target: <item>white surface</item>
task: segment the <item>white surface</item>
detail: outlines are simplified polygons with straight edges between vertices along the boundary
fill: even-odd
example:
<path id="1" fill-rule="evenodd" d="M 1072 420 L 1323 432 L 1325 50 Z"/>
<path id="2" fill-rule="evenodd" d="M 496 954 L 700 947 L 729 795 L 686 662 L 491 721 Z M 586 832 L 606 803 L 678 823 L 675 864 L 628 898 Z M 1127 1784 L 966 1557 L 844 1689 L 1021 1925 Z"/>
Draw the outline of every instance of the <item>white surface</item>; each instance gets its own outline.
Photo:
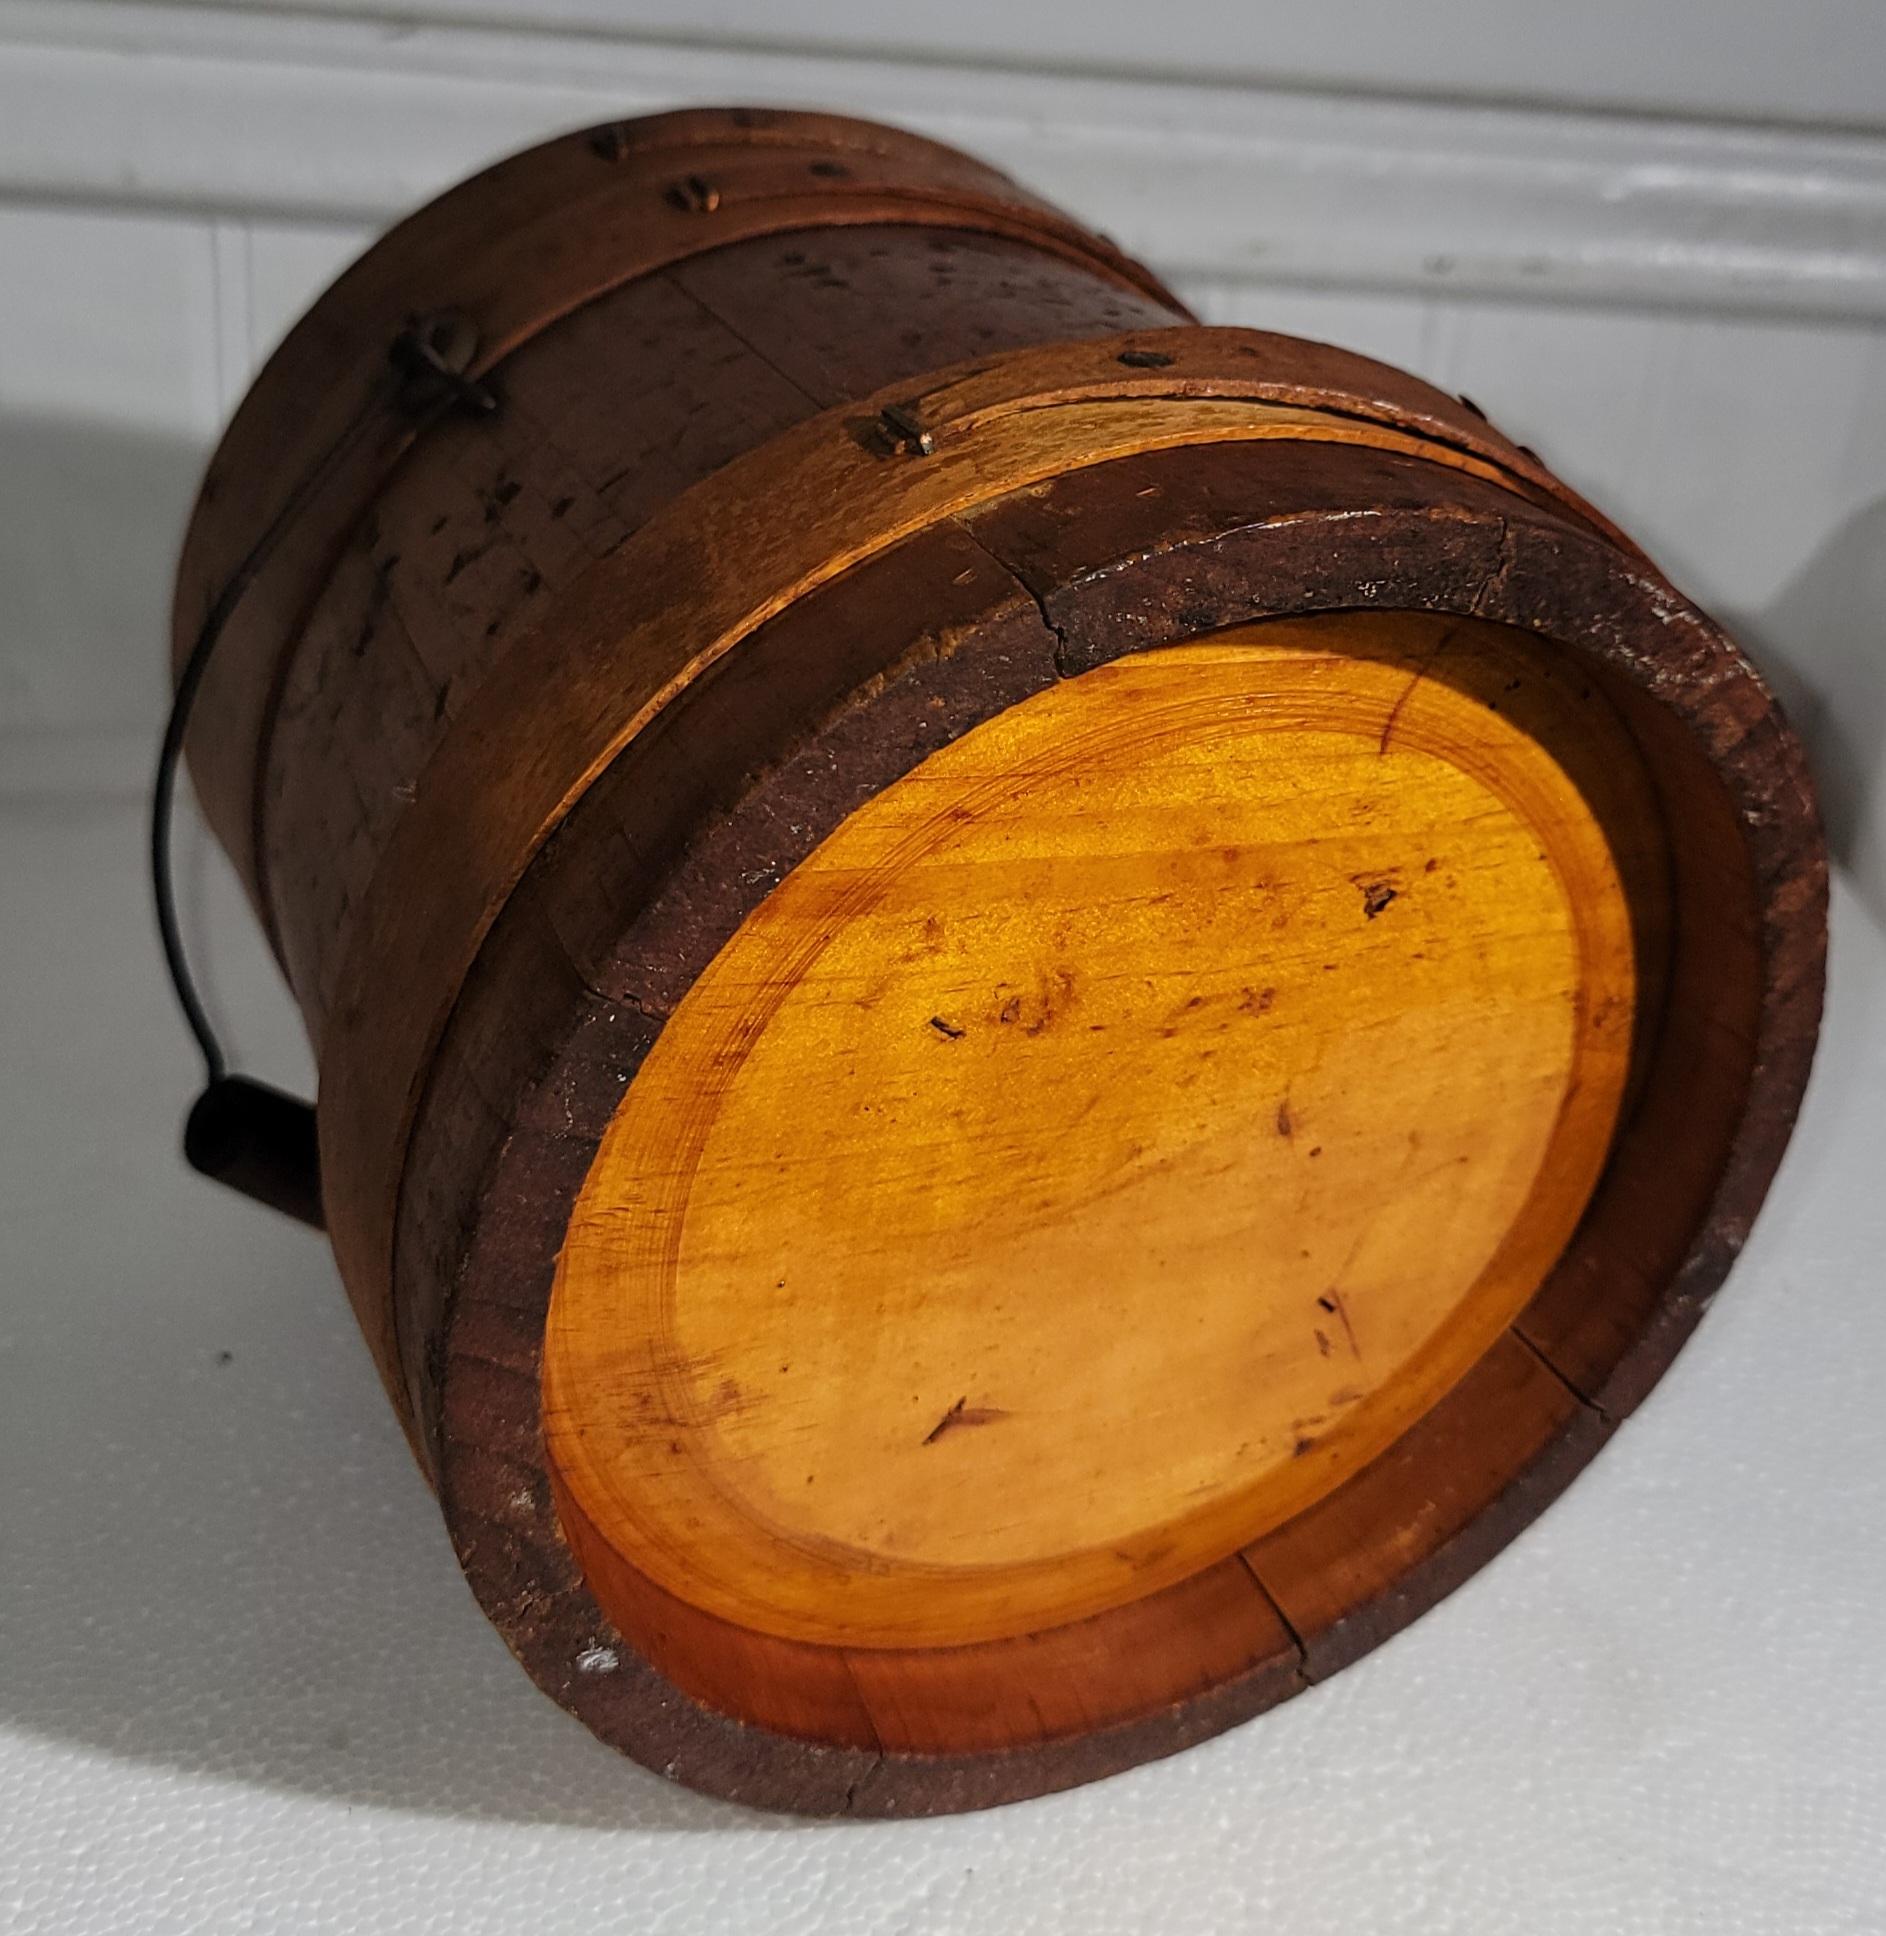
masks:
<path id="1" fill-rule="evenodd" d="M 0 1156 L 0 1926 L 14 1936 L 195 1932 L 741 1931 L 1220 1936 L 1222 1932 L 1791 1936 L 1886 1930 L 1886 1311 L 1880 1259 L 1886 1252 L 1886 941 L 1848 897 L 1838 908 L 1833 1011 L 1808 1109 L 1756 1238 L 1678 1368 L 1561 1505 L 1427 1620 L 1330 1684 L 1203 1748 L 1071 1795 L 936 1824 L 814 1825 L 749 1815 L 671 1787 L 606 1751 L 532 1689 L 474 1607 L 365 1357 L 319 1240 L 188 1177 L 172 1150 L 193 1074 L 148 941 L 136 801 L 39 797 L 0 814 L 0 904 L 7 909 Z M 206 912 L 241 1030 L 263 1065 L 292 1080 L 296 1054 L 280 999 L 222 902 Z"/>

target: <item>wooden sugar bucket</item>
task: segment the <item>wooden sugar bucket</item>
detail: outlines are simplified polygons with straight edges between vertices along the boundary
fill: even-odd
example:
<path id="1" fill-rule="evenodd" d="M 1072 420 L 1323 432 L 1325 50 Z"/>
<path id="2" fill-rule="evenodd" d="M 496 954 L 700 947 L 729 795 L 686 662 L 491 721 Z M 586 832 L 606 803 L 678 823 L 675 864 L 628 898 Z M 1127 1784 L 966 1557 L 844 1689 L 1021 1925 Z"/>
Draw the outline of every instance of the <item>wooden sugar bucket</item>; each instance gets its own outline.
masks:
<path id="1" fill-rule="evenodd" d="M 892 1814 L 973 1808 L 1097 1777 L 1215 1733 L 1351 1661 L 1457 1585 L 1557 1494 L 1667 1366 L 1741 1244 L 1785 1142 L 1811 1059 L 1823 972 L 1824 860 L 1799 748 L 1744 657 L 1617 530 L 1462 400 L 1347 351 L 1242 329 L 1201 328 L 1149 272 L 985 166 L 912 135 L 829 116 L 735 110 L 670 114 L 555 141 L 490 170 L 395 228 L 325 295 L 262 372 L 213 461 L 185 546 L 176 605 L 180 663 L 218 600 L 227 616 L 187 741 L 199 796 L 250 889 L 319 1050 L 322 1200 L 347 1289 L 481 1603 L 540 1686 L 608 1742 L 699 1789 L 799 1811 Z"/>

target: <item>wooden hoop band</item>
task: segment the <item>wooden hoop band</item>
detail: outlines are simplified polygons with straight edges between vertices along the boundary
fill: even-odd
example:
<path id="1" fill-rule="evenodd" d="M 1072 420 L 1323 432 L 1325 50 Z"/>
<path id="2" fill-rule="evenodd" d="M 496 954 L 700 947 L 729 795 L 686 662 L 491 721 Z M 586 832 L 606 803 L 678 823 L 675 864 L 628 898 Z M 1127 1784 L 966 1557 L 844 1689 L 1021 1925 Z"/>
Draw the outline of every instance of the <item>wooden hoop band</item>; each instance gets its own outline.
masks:
<path id="1" fill-rule="evenodd" d="M 1358 445 L 1424 459 L 1609 527 L 1489 433 L 1473 451 L 1455 425 L 1359 396 L 1305 408 L 1297 386 L 1264 374 L 1266 338 L 1251 332 L 1184 329 L 1010 353 L 942 373 L 914 398 L 906 388 L 822 413 L 730 463 L 680 496 L 578 584 L 545 627 L 507 656 L 454 723 L 397 825 L 347 933 L 321 1069 L 320 1131 L 328 1226 L 347 1287 L 395 1407 L 413 1432 L 393 1313 L 392 1252 L 405 1152 L 430 1059 L 491 925 L 537 851 L 616 754 L 702 672 L 793 601 L 930 524 L 1042 481 L 1121 457 L 1189 445 L 1274 439 Z"/>

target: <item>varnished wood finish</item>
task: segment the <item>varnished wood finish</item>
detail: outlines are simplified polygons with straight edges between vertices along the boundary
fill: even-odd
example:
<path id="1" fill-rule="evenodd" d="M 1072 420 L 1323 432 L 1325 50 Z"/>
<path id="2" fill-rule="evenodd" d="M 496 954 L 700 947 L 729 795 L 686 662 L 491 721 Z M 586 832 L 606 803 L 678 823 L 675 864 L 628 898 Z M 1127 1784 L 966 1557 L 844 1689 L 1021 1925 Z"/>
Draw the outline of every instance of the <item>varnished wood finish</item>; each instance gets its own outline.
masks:
<path id="1" fill-rule="evenodd" d="M 428 764 L 428 786 L 395 821 L 377 858 L 365 905 L 350 919 L 322 1051 L 322 1158 L 331 1238 L 364 1329 L 391 1391 L 399 1380 L 390 1280 L 402 1157 L 432 1051 L 488 927 L 537 850 L 600 773 L 664 706 L 776 612 L 927 525 L 1129 452 L 1259 440 L 1388 451 L 1522 491 L 1522 481 L 1480 454 L 1402 429 L 1389 412 L 1340 413 L 1269 401 L 1277 386 L 1241 332 L 1193 331 L 1011 353 L 961 367 L 909 399 L 890 391 L 822 414 L 731 461 L 687 491 L 574 587 L 557 610 L 561 676 L 548 682 L 529 653 L 502 659 Z M 903 410 L 934 445 L 919 462 L 889 463 L 880 424 L 885 407 Z M 811 509 L 787 522 L 766 515 L 788 494 Z"/>
<path id="2" fill-rule="evenodd" d="M 1616 716 L 1521 637 L 1464 621 L 1329 618 L 1255 627 L 1116 661 L 999 714 L 857 810 L 750 917 L 678 1005 L 601 1143 L 563 1247 L 544 1352 L 548 1454 L 591 1525 L 615 1527 L 626 1558 L 686 1601 L 745 1627 L 836 1645 L 957 1644 L 1050 1628 L 1175 1584 L 1287 1519 L 1387 1448 L 1486 1352 L 1563 1249 L 1605 1159 L 1628 1068 L 1637 995 L 1630 912 L 1608 839 L 1659 841 L 1648 788 Z M 1548 749 L 1583 734 L 1610 784 L 1601 820 Z"/>
<path id="3" fill-rule="evenodd" d="M 1092 281 L 1144 294 L 1170 315 L 1184 309 L 1142 269 L 993 169 L 922 137 L 839 116 L 736 109 L 683 111 L 575 134 L 501 162 L 400 223 L 338 281 L 270 359 L 233 420 L 206 474 L 180 562 L 175 605 L 176 660 L 180 664 L 201 621 L 265 528 L 316 475 L 321 480 L 230 622 L 231 650 L 220 652 L 199 697 L 191 767 L 205 811 L 270 923 L 270 900 L 261 890 L 253 741 L 267 726 L 281 663 L 273 645 L 297 622 L 331 567 L 335 549 L 414 439 L 411 388 L 389 369 L 389 346 L 418 317 L 457 316 L 471 323 L 473 348 L 465 374 L 482 379 L 538 332 L 619 286 L 741 240 L 879 222 L 1018 238 L 1033 253 L 1081 262 Z"/>
<path id="4" fill-rule="evenodd" d="M 1096 285 L 1091 274 L 997 238 L 870 226 L 836 230 L 810 251 L 802 234 L 729 245 L 683 268 L 639 278 L 537 335 L 505 362 L 503 411 L 443 419 L 397 468 L 314 602 L 288 665 L 259 766 L 266 825 L 257 887 L 267 895 L 286 970 L 320 1042 L 340 965 L 340 938 L 407 796 L 466 701 L 511 647 L 554 618 L 559 602 L 604 561 L 612 579 L 635 566 L 615 553 L 672 499 L 735 457 L 847 395 L 829 366 L 858 364 L 860 381 L 886 383 L 973 343 L 992 352 L 1082 330 L 1105 331 L 1166 315 L 1135 292 Z M 372 743 L 374 767 L 355 789 L 336 789 L 332 769 Z M 894 333 L 859 334 L 858 312 L 917 319 Z M 741 289 L 766 291 L 771 318 L 754 314 Z"/>
<path id="5" fill-rule="evenodd" d="M 978 164 L 915 138 L 825 116 L 692 112 L 555 142 L 467 184 L 378 244 L 278 352 L 211 468 L 178 585 L 178 647 L 321 451 L 354 432 L 237 605 L 189 750 L 207 806 L 258 899 L 320 1051 L 327 1206 L 348 1287 L 480 1600 L 538 1683 L 609 1742 L 713 1793 L 814 1812 L 929 1813 L 1040 1793 L 1182 1747 L 1332 1672 L 1446 1593 L 1550 1500 L 1651 1385 L 1723 1277 L 1780 1155 L 1811 1054 L 1820 987 L 1825 866 L 1798 750 L 1759 679 L 1619 532 L 1469 408 L 1366 358 L 1255 332 L 1199 330 L 1144 271 Z M 476 418 L 399 391 L 386 343 L 413 315 L 462 311 L 498 409 Z"/>

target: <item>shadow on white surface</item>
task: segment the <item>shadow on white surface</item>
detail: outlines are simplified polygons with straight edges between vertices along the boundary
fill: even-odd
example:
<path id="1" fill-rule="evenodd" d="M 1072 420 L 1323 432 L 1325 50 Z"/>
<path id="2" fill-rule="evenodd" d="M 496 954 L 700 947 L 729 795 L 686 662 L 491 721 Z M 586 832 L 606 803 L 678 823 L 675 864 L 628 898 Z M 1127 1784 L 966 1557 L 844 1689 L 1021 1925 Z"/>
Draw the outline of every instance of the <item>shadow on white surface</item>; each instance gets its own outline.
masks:
<path id="1" fill-rule="evenodd" d="M 0 1722 L 114 1756 L 351 1803 L 514 1821 L 664 1829 L 713 1828 L 738 1813 L 677 1788 L 604 1749 L 533 1689 L 470 1599 L 425 1485 L 399 1439 L 320 1238 L 195 1179 L 177 1154 L 178 1125 L 196 1079 L 148 932 L 140 802 L 9 804 L 5 817 L 4 902 L 15 914 L 0 993 L 9 1087 L 0 1130 L 0 1364 L 6 1394 L 0 1413 Z M 259 993 L 228 984 L 269 972 L 225 883 L 208 937 L 241 1038 L 279 1066 L 294 1046 L 258 1041 Z"/>
<path id="2" fill-rule="evenodd" d="M 0 631 L 0 725 L 10 737 L 29 731 L 154 732 L 163 701 L 173 559 L 206 455 L 198 442 L 103 422 L 10 415 L 0 417 L 0 584 L 6 591 L 6 619 Z"/>
<path id="3" fill-rule="evenodd" d="M 0 652 L 0 902 L 7 912 L 0 970 L 0 1507 L 0 1723 L 131 1761 L 330 1799 L 475 1818 L 651 1828 L 713 1827 L 731 1814 L 612 1755 L 535 1692 L 470 1600 L 427 1490 L 399 1439 L 320 1240 L 189 1175 L 177 1150 L 181 1119 L 198 1079 L 156 955 L 144 872 L 142 799 L 161 711 L 173 551 L 204 460 L 197 443 L 103 423 L 15 417 L 0 421 L 0 578 L 10 602 Z M 179 845 L 183 913 L 217 1018 L 247 1067 L 304 1092 L 311 1080 L 297 1022 L 225 865 L 197 834 L 186 807 Z"/>
<path id="4" fill-rule="evenodd" d="M 1886 498 L 1864 507 L 1831 534 L 1765 613 L 1739 629 L 1773 678 L 1811 751 L 1830 847 L 1877 920 L 1886 922 Z"/>

